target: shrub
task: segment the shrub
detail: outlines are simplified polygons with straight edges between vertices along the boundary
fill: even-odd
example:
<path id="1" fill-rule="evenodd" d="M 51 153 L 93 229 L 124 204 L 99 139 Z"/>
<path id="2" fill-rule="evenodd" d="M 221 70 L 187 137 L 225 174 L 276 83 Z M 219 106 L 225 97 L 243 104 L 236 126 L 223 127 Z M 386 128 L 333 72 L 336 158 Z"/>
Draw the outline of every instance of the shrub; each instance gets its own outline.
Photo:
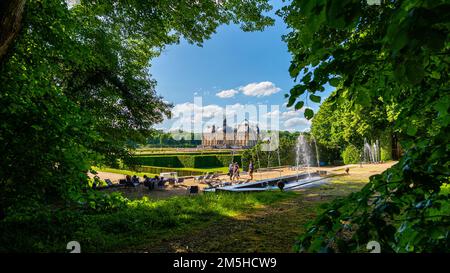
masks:
<path id="1" fill-rule="evenodd" d="M 221 165 L 227 167 L 232 161 L 234 162 L 238 162 L 238 164 L 241 164 L 241 155 L 235 155 L 234 157 L 231 155 L 217 155 L 217 158 Z"/>
<path id="2" fill-rule="evenodd" d="M 387 161 L 392 160 L 392 143 L 391 134 L 384 134 L 380 139 L 380 147 L 381 161 Z"/>
<path id="3" fill-rule="evenodd" d="M 360 160 L 360 151 L 353 145 L 348 145 L 342 153 L 342 157 L 344 162 L 344 164 L 354 164 L 359 162 Z"/>
<path id="4" fill-rule="evenodd" d="M 218 167 L 222 166 L 216 155 L 209 155 L 205 156 L 194 156 L 194 164 L 195 168 L 201 168 Z"/>
<path id="5" fill-rule="evenodd" d="M 187 155 L 179 155 L 178 158 L 181 164 L 184 168 L 195 168 L 195 156 Z"/>
<path id="6" fill-rule="evenodd" d="M 168 167 L 177 168 L 184 167 L 179 158 L 179 156 L 140 156 L 134 158 L 135 163 L 139 165 L 143 165 L 161 167 Z"/>

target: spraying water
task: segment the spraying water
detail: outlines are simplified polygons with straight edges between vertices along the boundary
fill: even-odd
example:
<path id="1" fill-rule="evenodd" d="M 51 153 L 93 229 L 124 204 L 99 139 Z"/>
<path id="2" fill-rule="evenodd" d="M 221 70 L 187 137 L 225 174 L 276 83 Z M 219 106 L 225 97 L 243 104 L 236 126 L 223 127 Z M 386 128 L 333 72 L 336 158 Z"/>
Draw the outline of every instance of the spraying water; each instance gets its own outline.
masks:
<path id="1" fill-rule="evenodd" d="M 300 134 L 297 140 L 296 147 L 296 159 L 297 175 L 298 177 L 300 165 L 301 166 L 305 168 L 310 178 L 311 157 L 310 145 L 308 144 L 307 140 L 303 134 Z"/>
<path id="2" fill-rule="evenodd" d="M 379 140 L 376 140 L 372 145 L 366 140 L 368 139 L 364 139 L 364 161 L 367 163 L 375 163 L 380 162 L 380 155 Z"/>
<path id="3" fill-rule="evenodd" d="M 315 138 L 313 138 L 315 147 L 316 155 L 317 167 L 320 167 L 319 150 L 318 149 L 317 143 Z"/>

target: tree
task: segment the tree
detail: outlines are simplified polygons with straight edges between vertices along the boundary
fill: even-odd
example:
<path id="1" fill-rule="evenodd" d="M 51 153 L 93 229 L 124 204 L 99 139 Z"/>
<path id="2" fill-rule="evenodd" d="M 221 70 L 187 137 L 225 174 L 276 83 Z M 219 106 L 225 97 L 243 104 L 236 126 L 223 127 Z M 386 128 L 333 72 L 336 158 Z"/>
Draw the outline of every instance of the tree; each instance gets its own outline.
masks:
<path id="1" fill-rule="evenodd" d="M 12 1 L 1 1 L 0 4 L 0 64 L 8 51 L 9 49 L 14 42 L 20 30 L 23 14 L 25 4 L 25 0 L 14 0 Z"/>
<path id="2" fill-rule="evenodd" d="M 296 156 L 295 152 L 296 150 L 296 142 L 299 135 L 299 132 L 279 131 L 279 145 L 278 150 L 270 151 L 263 151 L 261 146 L 262 142 L 261 141 L 253 147 L 245 150 L 242 155 L 243 166 L 244 170 L 247 170 L 250 160 L 252 160 L 254 164 L 255 168 L 265 168 L 268 166 L 272 167 L 277 166 L 281 163 L 281 165 L 291 165 L 295 164 Z M 280 156 L 280 163 L 278 160 L 278 153 Z"/>
<path id="3" fill-rule="evenodd" d="M 396 104 L 387 104 L 375 99 L 371 105 L 364 107 L 356 104 L 353 108 L 350 101 L 337 101 L 330 99 L 326 99 L 321 105 L 312 122 L 311 132 L 319 144 L 324 145 L 327 149 L 338 148 L 342 148 L 351 145 L 361 148 L 364 144 L 364 140 L 371 142 L 378 140 L 382 149 L 382 160 L 388 160 L 392 159 L 391 152 L 392 152 L 391 141 L 392 136 L 395 132 L 393 128 L 395 123 Z M 334 93 L 330 94 L 333 98 Z"/>
<path id="4" fill-rule="evenodd" d="M 317 100 L 316 92 L 324 91 L 324 85 L 328 83 L 337 88 L 330 101 L 348 101 L 352 110 L 359 106 L 367 107 L 378 99 L 386 106 L 392 103 L 398 106 L 393 129 L 398 131 L 402 139 L 402 146 L 406 151 L 398 164 L 379 175 L 371 177 L 370 182 L 359 192 L 332 203 L 315 221 L 308 232 L 301 237 L 297 249 L 301 251 L 362 251 L 369 240 L 376 240 L 381 243 L 383 251 L 412 252 L 448 251 L 449 204 L 447 195 L 441 193 L 441 187 L 449 181 L 449 118 L 448 109 L 450 104 L 449 87 L 449 1 L 425 1 L 413 0 L 385 1 L 380 5 L 368 5 L 366 1 L 348 0 L 339 1 L 321 0 L 293 1 L 279 12 L 293 31 L 284 37 L 292 56 L 290 74 L 295 79 L 300 78 L 300 82 L 290 90 L 288 105 L 303 105 L 297 99 Z"/>
<path id="5" fill-rule="evenodd" d="M 40 204 L 69 199 L 87 185 L 86 174 L 91 165 L 100 162 L 114 162 L 120 158 L 126 159 L 130 149 L 137 143 L 143 143 L 152 132 L 151 126 L 170 114 L 171 105 L 164 102 L 155 92 L 156 83 L 149 73 L 150 60 L 159 54 L 165 45 L 176 43 L 181 39 L 200 45 L 213 34 L 220 24 L 239 23 L 244 30 L 260 30 L 274 22 L 262 13 L 272 7 L 265 0 L 247 1 L 229 1 L 218 3 L 214 1 L 83 1 L 70 7 L 62 0 L 30 0 L 25 3 L 22 21 L 17 14 L 11 24 L 10 14 L 0 13 L 1 26 L 0 48 L 7 44 L 0 66 L 0 102 L 1 106 L 0 145 L 1 160 L 0 175 L 0 208 L 6 208 L 12 213 L 19 205 L 34 206 L 31 200 L 38 200 Z M 11 10 L 20 10 L 22 1 L 10 1 Z M 4 42 L 3 33 L 12 38 Z M 15 34 L 19 23 L 20 31 Z"/>

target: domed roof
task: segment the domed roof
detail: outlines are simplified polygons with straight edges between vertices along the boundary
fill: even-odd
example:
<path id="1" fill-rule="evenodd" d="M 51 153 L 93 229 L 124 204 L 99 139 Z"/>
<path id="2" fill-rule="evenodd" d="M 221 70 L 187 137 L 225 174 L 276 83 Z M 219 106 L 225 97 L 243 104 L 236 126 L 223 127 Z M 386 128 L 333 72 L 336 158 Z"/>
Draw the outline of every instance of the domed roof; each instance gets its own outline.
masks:
<path id="1" fill-rule="evenodd" d="M 226 133 L 228 134 L 233 132 L 234 131 L 233 128 L 232 128 L 228 126 L 226 126 Z M 220 127 L 216 129 L 216 133 L 222 133 L 223 131 L 223 127 Z"/>
<path id="2" fill-rule="evenodd" d="M 255 135 L 258 131 L 258 125 L 254 123 L 247 121 L 249 120 L 245 120 L 237 126 L 237 132 L 240 133 L 244 133 L 248 132 L 251 133 L 255 133 Z"/>

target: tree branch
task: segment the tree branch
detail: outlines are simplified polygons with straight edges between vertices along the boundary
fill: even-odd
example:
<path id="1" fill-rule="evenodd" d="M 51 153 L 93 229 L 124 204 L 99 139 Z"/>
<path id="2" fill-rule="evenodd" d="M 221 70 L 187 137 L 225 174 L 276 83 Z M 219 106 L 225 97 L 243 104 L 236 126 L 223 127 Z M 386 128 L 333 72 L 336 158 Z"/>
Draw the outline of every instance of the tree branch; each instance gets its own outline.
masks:
<path id="1" fill-rule="evenodd" d="M 0 64 L 1 64 L 9 49 L 13 44 L 21 28 L 22 19 L 25 5 L 25 0 L 0 0 Z"/>

